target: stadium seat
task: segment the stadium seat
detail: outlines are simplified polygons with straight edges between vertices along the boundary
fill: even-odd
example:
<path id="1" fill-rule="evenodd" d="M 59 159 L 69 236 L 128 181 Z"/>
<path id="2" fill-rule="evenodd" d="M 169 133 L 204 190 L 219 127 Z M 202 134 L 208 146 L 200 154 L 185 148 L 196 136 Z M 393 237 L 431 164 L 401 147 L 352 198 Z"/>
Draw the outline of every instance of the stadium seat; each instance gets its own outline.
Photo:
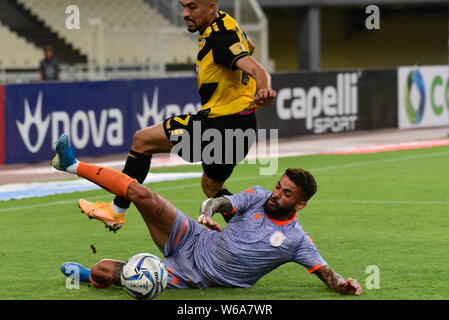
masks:
<path id="1" fill-rule="evenodd" d="M 81 30 L 68 30 L 65 26 L 65 21 L 67 17 L 65 13 L 67 2 L 56 0 L 18 0 L 41 19 L 49 27 L 83 54 L 88 55 L 90 51 L 89 29 L 91 28 L 89 22 L 92 18 L 101 17 L 103 25 L 106 61 L 112 65 L 135 64 L 147 64 L 158 59 L 154 54 L 154 50 L 150 50 L 150 43 L 157 42 L 159 30 L 165 27 L 172 27 L 169 21 L 142 0 L 77 0 L 76 4 L 80 10 Z M 178 33 L 172 34 L 164 39 L 164 55 L 167 63 L 185 63 L 193 60 L 197 43 L 186 34 Z"/>
<path id="2" fill-rule="evenodd" d="M 0 68 L 15 68 L 30 67 L 35 68 L 39 66 L 39 62 L 43 57 L 42 51 L 13 32 L 7 27 L 0 23 Z"/>

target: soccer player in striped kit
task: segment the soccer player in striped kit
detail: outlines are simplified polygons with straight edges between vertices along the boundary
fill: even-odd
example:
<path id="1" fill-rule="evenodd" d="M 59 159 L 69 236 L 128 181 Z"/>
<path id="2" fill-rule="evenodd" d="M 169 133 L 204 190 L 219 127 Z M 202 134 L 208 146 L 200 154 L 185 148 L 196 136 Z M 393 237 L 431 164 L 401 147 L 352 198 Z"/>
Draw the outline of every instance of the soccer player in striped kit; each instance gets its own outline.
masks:
<path id="1" fill-rule="evenodd" d="M 269 106 L 276 96 L 276 91 L 272 89 L 270 74 L 251 55 L 255 47 L 240 26 L 228 13 L 218 10 L 217 0 L 181 0 L 182 13 L 189 32 L 199 32 L 199 48 L 196 61 L 197 84 L 202 104 L 202 110 L 194 115 L 187 114 L 171 117 L 163 122 L 138 131 L 133 135 L 133 142 L 123 172 L 141 183 L 145 180 L 150 168 L 152 156 L 157 153 L 167 153 L 187 135 L 191 140 L 193 145 L 188 156 L 182 155 L 185 160 L 191 162 L 202 162 L 203 172 L 201 186 L 206 196 L 210 198 L 233 194 L 225 188 L 225 181 L 230 177 L 235 166 L 245 158 L 253 142 L 251 138 L 245 138 L 243 143 L 233 142 L 229 146 L 222 143 L 222 158 L 217 161 L 205 161 L 204 157 L 197 159 L 193 158 L 198 155 L 194 150 L 202 151 L 207 143 L 197 139 L 194 133 L 195 122 L 200 124 L 201 134 L 208 129 L 218 130 L 224 139 L 226 129 L 247 131 L 252 129 L 255 133 L 257 128 L 255 111 L 262 106 Z M 90 217 L 100 220 L 111 230 L 115 231 L 121 228 L 126 218 L 126 212 L 132 202 L 120 196 L 116 196 L 112 202 L 100 202 L 92 203 L 83 199 L 78 200 L 78 204 L 82 211 Z M 224 158 L 232 152 L 234 156 L 231 163 Z M 225 220 L 230 220 L 230 215 Z"/>

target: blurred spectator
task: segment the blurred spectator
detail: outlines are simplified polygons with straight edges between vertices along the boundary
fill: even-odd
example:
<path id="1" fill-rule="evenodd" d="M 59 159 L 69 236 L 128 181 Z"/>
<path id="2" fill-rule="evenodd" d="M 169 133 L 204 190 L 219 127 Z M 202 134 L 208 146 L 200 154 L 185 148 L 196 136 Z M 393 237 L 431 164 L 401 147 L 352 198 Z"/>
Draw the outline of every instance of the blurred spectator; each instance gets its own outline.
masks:
<path id="1" fill-rule="evenodd" d="M 40 70 L 40 76 L 42 81 L 52 81 L 59 80 L 59 71 L 60 73 L 59 63 L 55 56 L 54 52 L 52 47 L 48 46 L 44 46 L 44 58 L 40 63 L 39 72 Z"/>

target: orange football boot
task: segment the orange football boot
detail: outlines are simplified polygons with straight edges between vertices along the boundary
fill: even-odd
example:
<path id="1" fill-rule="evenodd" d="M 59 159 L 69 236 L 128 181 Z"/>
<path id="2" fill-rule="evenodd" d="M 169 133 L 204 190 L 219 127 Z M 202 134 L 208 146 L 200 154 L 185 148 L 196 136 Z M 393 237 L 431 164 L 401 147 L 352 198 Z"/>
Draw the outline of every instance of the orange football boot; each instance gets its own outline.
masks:
<path id="1" fill-rule="evenodd" d="M 78 200 L 78 205 L 82 212 L 87 215 L 91 219 L 96 219 L 103 222 L 108 229 L 115 232 L 121 228 L 124 223 L 126 218 L 126 214 L 119 214 L 114 211 L 112 207 L 111 203 L 99 202 L 92 203 L 83 199 Z"/>

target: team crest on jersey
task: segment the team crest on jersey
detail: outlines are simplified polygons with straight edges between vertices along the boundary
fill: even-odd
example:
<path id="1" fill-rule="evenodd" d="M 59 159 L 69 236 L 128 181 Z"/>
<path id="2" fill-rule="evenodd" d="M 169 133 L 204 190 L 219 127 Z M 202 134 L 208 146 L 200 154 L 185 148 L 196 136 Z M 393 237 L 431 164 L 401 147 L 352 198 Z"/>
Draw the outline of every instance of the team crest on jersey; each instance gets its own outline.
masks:
<path id="1" fill-rule="evenodd" d="M 245 51 L 246 51 L 245 47 L 242 42 L 238 42 L 229 47 L 230 51 L 235 55 L 238 55 Z"/>
<path id="2" fill-rule="evenodd" d="M 281 232 L 280 231 L 276 231 L 270 238 L 270 242 L 271 246 L 276 247 L 277 247 L 281 246 L 285 239 L 286 239 L 285 235 Z"/>

